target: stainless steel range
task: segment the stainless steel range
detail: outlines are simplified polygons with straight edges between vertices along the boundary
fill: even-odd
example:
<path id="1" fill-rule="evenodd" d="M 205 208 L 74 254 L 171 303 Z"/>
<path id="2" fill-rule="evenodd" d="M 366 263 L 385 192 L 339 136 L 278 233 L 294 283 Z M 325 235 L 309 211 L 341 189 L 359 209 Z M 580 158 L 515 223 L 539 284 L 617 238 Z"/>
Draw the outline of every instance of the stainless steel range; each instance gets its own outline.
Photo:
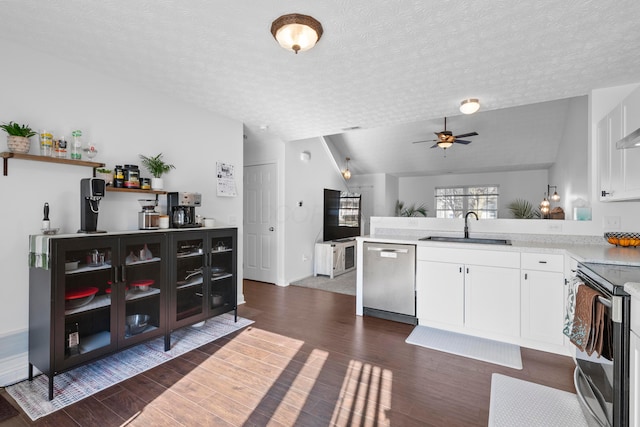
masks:
<path id="1" fill-rule="evenodd" d="M 630 301 L 630 297 L 623 289 L 625 282 L 640 282 L 640 267 L 608 264 L 580 263 L 576 275 L 587 286 L 601 293 L 596 302 L 604 306 L 604 329 L 607 331 L 604 336 L 604 351 L 599 355 L 594 352 L 591 356 L 577 348 L 576 353 L 576 369 L 574 375 L 575 386 L 584 411 L 591 421 L 596 421 L 600 426 L 628 427 L 629 411 L 628 403 L 629 391 Z"/>

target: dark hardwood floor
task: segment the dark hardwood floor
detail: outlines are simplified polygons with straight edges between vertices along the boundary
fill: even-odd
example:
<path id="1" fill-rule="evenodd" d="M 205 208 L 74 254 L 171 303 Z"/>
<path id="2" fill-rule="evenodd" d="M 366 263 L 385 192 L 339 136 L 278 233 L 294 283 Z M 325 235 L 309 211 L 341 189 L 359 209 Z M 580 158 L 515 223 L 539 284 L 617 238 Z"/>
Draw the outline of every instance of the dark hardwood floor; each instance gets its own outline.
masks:
<path id="1" fill-rule="evenodd" d="M 491 374 L 495 372 L 573 392 L 572 377 L 573 361 L 569 358 L 522 348 L 524 370 L 516 370 L 410 345 L 404 342 L 413 326 L 373 318 L 355 316 L 355 297 L 294 286 L 283 288 L 263 283 L 244 281 L 245 303 L 239 309 L 239 315 L 256 321 L 250 327 L 193 351 L 34 422 L 23 413 L 3 423 L 0 427 L 32 425 L 61 426 L 306 426 L 485 426 L 488 420 Z M 2 394 L 17 407 L 3 389 Z"/>

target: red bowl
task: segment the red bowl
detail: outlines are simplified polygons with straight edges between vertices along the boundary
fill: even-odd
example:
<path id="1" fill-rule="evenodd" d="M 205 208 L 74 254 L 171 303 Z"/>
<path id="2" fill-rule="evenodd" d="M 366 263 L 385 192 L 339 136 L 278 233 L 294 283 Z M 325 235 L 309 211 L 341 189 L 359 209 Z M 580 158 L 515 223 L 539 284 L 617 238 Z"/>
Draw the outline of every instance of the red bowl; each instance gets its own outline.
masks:
<path id="1" fill-rule="evenodd" d="M 130 285 L 135 290 L 141 292 L 148 291 L 153 284 L 155 283 L 154 280 L 150 279 L 145 279 L 143 280 L 139 280 L 131 282 Z"/>
<path id="2" fill-rule="evenodd" d="M 92 301 L 96 294 L 100 290 L 96 287 L 87 287 L 70 290 L 65 293 L 65 309 L 71 309 L 80 307 L 85 305 Z"/>

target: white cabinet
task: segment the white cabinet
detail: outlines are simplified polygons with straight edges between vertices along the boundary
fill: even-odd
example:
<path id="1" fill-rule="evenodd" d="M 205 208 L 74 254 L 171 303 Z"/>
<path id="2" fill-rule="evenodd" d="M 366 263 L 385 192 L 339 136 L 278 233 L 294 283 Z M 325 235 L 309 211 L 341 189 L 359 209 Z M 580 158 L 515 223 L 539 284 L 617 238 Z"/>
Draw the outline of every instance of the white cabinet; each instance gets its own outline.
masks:
<path id="1" fill-rule="evenodd" d="M 629 426 L 635 426 L 640 425 L 640 404 L 637 399 L 640 399 L 640 336 L 635 332 L 631 332 L 630 337 L 630 378 L 629 409 Z"/>
<path id="2" fill-rule="evenodd" d="M 511 268 L 476 265 L 466 266 L 465 287 L 465 326 L 472 329 L 517 338 L 520 332 L 520 295 L 519 278 L 520 272 L 519 268 Z"/>
<path id="3" fill-rule="evenodd" d="M 562 346 L 564 342 L 563 328 L 564 316 L 564 256 L 556 254 L 546 254 L 522 253 L 521 290 L 521 338 L 528 340 L 532 340 L 547 344 Z"/>
<path id="4" fill-rule="evenodd" d="M 320 243 L 316 243 L 314 257 L 314 276 L 321 275 L 326 275 L 332 278 L 338 275 L 351 271 L 355 269 L 356 245 L 355 239 L 346 241 L 332 241 Z"/>
<path id="5" fill-rule="evenodd" d="M 623 151 L 616 148 L 616 143 L 622 136 L 622 106 L 620 104 L 599 122 L 597 126 L 596 134 L 598 149 L 598 153 L 600 185 L 600 201 L 606 201 L 620 199 L 622 196 L 622 157 Z"/>
<path id="6" fill-rule="evenodd" d="M 623 188 L 624 198 L 640 199 L 640 160 L 640 147 L 619 150 L 622 154 Z M 625 136 L 640 128 L 640 88 L 631 93 L 622 103 L 622 135 Z"/>
<path id="7" fill-rule="evenodd" d="M 520 253 L 513 252 L 473 249 L 457 249 L 441 247 L 419 247 L 417 251 L 417 268 L 416 283 L 417 313 L 419 324 L 494 338 L 518 338 L 520 329 Z"/>
<path id="8" fill-rule="evenodd" d="M 438 323 L 463 327 L 464 319 L 464 286 L 465 282 L 464 265 L 460 264 L 418 260 L 416 268 L 416 294 L 419 301 L 417 305 L 417 316 L 421 325 L 427 322 Z"/>
<path id="9" fill-rule="evenodd" d="M 629 388 L 629 426 L 640 426 L 640 335 L 640 299 L 632 293 L 631 306 L 631 322 L 630 345 L 629 365 L 630 369 L 629 374 L 630 381 Z"/>
<path id="10" fill-rule="evenodd" d="M 613 109 L 610 113 L 598 122 L 595 137 L 598 150 L 600 201 L 611 201 L 640 199 L 640 161 L 640 148 L 634 148 L 618 149 L 615 144 L 621 139 L 640 127 L 640 88 L 638 88 Z"/>

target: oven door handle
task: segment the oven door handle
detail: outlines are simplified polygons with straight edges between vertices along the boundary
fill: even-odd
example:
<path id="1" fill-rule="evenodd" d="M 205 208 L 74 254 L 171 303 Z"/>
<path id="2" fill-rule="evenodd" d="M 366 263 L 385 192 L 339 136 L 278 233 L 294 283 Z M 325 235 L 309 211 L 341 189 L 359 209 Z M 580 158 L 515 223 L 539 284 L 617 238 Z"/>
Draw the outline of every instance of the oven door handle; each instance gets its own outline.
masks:
<path id="1" fill-rule="evenodd" d="M 611 300 L 601 296 L 598 296 L 598 301 L 606 307 L 610 309 L 612 308 L 612 302 Z"/>
<path id="2" fill-rule="evenodd" d="M 603 427 L 611 427 L 608 421 L 597 415 L 585 398 L 583 390 L 580 384 L 580 378 L 579 378 L 582 374 L 579 367 L 577 365 L 574 371 L 574 386 L 576 390 L 576 394 L 579 400 L 581 405 L 598 424 Z M 586 378 L 582 382 L 587 386 L 585 387 L 591 388 Z M 591 389 L 589 390 L 592 394 L 595 392 Z M 592 424 L 588 421 L 587 419 L 587 424 Z"/>

